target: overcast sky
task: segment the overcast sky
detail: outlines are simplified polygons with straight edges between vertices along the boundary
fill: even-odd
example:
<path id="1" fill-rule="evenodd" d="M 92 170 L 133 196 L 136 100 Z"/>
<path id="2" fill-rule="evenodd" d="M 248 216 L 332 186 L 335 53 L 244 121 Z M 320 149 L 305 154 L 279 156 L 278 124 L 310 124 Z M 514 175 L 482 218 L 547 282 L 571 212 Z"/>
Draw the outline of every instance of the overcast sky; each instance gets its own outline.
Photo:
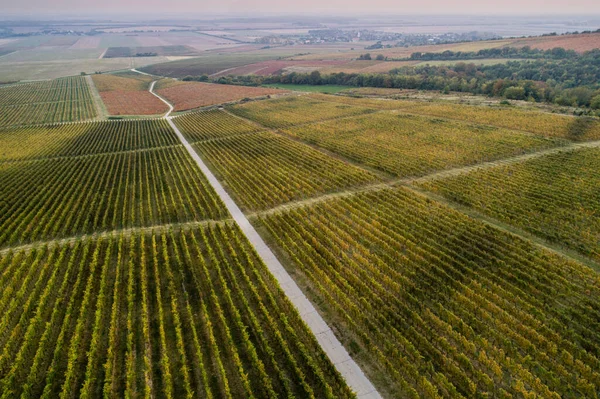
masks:
<path id="1" fill-rule="evenodd" d="M 356 13 L 380 14 L 384 13 L 405 14 L 415 13 L 424 14 L 430 13 L 441 14 L 556 14 L 600 14 L 600 0 L 421 0 L 303 0 L 297 1 L 273 0 L 103 0 L 0 0 L 0 12 L 21 14 L 47 12 L 56 13 L 75 13 L 86 14 L 99 12 L 103 14 L 118 12 L 152 14 L 166 12 L 179 14 L 184 13 L 193 17 L 190 13 L 255 13 L 317 13 L 321 12 L 345 14 Z"/>

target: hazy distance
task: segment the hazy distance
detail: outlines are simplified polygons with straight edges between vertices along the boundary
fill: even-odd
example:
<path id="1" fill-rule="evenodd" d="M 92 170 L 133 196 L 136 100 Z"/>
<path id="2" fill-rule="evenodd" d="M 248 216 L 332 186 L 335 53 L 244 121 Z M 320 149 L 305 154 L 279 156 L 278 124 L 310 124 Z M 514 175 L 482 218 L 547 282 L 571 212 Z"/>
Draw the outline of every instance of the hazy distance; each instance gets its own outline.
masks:
<path id="1" fill-rule="evenodd" d="M 0 0 L 0 9 L 5 19 L 9 14 L 27 17 L 34 17 L 46 14 L 51 15 L 79 15 L 88 17 L 96 15 L 117 15 L 121 13 L 146 15 L 186 15 L 191 18 L 197 18 L 207 14 L 221 14 L 255 16 L 277 13 L 282 14 L 363 14 L 367 13 L 372 15 L 393 13 L 397 15 L 418 14 L 452 14 L 521 15 L 525 14 L 584 15 L 600 14 L 600 0 L 505 0 L 501 1 L 471 0 L 448 1 L 444 0 L 379 0 L 363 1 L 349 0 L 305 0 L 296 2 L 277 0 L 221 0 L 217 2 L 197 0 L 107 0 L 100 1 L 83 0 Z"/>

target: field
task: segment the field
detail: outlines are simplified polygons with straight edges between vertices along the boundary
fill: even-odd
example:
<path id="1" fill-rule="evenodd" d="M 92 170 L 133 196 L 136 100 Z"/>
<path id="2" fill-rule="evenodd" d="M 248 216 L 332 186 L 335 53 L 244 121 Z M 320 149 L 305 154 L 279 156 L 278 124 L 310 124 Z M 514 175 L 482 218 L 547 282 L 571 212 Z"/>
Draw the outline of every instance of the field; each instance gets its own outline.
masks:
<path id="1" fill-rule="evenodd" d="M 374 110 L 362 107 L 323 101 L 303 96 L 291 96 L 279 99 L 248 103 L 234 106 L 228 109 L 235 114 L 250 119 L 259 123 L 264 126 L 272 128 L 278 128 L 328 119 L 370 113 Z"/>
<path id="2" fill-rule="evenodd" d="M 205 140 L 257 132 L 262 129 L 261 128 L 220 110 L 212 110 L 200 112 L 188 113 L 175 117 L 174 121 L 182 133 L 190 143 Z"/>
<path id="3" fill-rule="evenodd" d="M 112 121 L 81 123 L 49 125 L 42 126 L 6 128 L 0 131 L 0 162 L 5 161 L 91 155 L 113 152 L 134 151 L 145 149 L 178 145 L 179 143 L 174 133 L 165 121 L 147 120 L 132 120 L 128 121 Z"/>
<path id="4" fill-rule="evenodd" d="M 236 196 L 240 203 L 248 210 L 262 210 L 292 201 L 305 199 L 316 195 L 367 184 L 379 180 L 373 174 L 328 156 L 303 144 L 298 143 L 270 132 L 261 132 L 228 137 L 197 142 L 194 147 L 213 167 Z"/>
<path id="5" fill-rule="evenodd" d="M 303 397 L 351 397 L 349 390 L 324 355 L 290 303 L 285 298 L 273 278 L 236 227 L 230 224 L 211 224 L 180 231 L 111 235 L 94 240 L 85 240 L 59 246 L 41 247 L 29 252 L 8 253 L 0 256 L 2 290 L 0 294 L 1 323 L 0 350 L 0 375 L 3 395 L 14 397 L 119 397 L 273 397 L 280 395 Z"/>
<path id="6" fill-rule="evenodd" d="M 285 93 L 284 91 L 275 89 L 254 87 L 226 85 L 196 82 L 186 82 L 186 84 L 180 84 L 165 88 L 156 91 L 160 96 L 166 98 L 174 107 L 174 111 L 183 111 L 211 105 L 238 101 L 247 98 L 254 98 Z"/>
<path id="7" fill-rule="evenodd" d="M 88 84 L 84 78 L 74 77 L 45 82 L 23 84 L 0 88 L 0 126 L 47 123 L 91 119 L 96 116 L 96 110 L 93 102 Z"/>
<path id="8" fill-rule="evenodd" d="M 420 183 L 421 187 L 440 194 L 452 200 L 474 208 L 489 215 L 594 258 L 600 261 L 600 196 L 597 188 L 600 183 L 597 171 L 600 166 L 600 150 L 595 148 L 564 152 L 533 159 L 522 163 L 500 166 L 444 179 Z"/>
<path id="9" fill-rule="evenodd" d="M 550 36 L 516 39 L 511 42 L 509 46 L 512 47 L 521 47 L 528 46 L 543 50 L 548 50 L 559 47 L 569 50 L 574 50 L 580 53 L 600 48 L 600 33 L 595 33 L 591 34 L 568 35 L 556 36 Z"/>
<path id="10" fill-rule="evenodd" d="M 234 68 L 258 62 L 276 59 L 278 55 L 247 53 L 234 53 L 215 56 L 205 56 L 189 59 L 157 64 L 145 67 L 141 69 L 144 72 L 156 75 L 177 78 L 182 78 L 189 75 L 193 76 L 208 75 L 215 74 L 230 68 Z"/>
<path id="11" fill-rule="evenodd" d="M 152 53 L 158 56 L 196 56 L 200 54 L 196 49 L 183 45 L 167 45 L 165 46 L 156 46 L 134 47 L 109 47 L 105 53 L 103 58 L 133 57 L 135 57 L 139 54 L 147 54 Z"/>
<path id="12" fill-rule="evenodd" d="M 205 178 L 180 146 L 167 148 L 79 157 L 60 158 L 23 162 L 0 163 L 0 183 L 9 194 L 4 196 L 0 209 L 0 232 L 0 247 L 56 238 L 124 228 L 186 222 L 195 220 L 223 218 L 226 213 L 219 200 L 211 190 Z"/>
<path id="13" fill-rule="evenodd" d="M 266 76 L 279 73 L 283 70 L 298 68 L 308 68 L 314 70 L 330 66 L 339 65 L 344 63 L 344 61 L 302 61 L 280 60 L 271 60 L 228 69 L 214 76 L 221 76 L 232 75 L 236 76 L 243 75 L 253 75 Z"/>
<path id="14" fill-rule="evenodd" d="M 487 226 L 451 209 L 401 189 L 368 192 L 266 215 L 260 218 L 288 259 L 298 278 L 306 281 L 307 289 L 329 317 L 329 322 L 345 337 L 341 340 L 351 348 L 354 356 L 369 364 L 372 376 L 389 384 L 389 396 L 406 398 L 433 397 L 595 397 L 599 385 L 600 328 L 598 324 L 600 288 L 597 272 L 537 247 L 517 237 Z"/>
<path id="15" fill-rule="evenodd" d="M 331 85 L 322 85 L 318 86 L 312 85 L 288 84 L 265 84 L 264 87 L 276 88 L 295 91 L 310 92 L 326 93 L 333 94 L 349 89 L 349 86 Z"/>
<path id="16" fill-rule="evenodd" d="M 317 100 L 325 101 L 334 103 L 345 104 L 353 106 L 358 106 L 371 108 L 375 110 L 397 110 L 405 108 L 411 108 L 416 105 L 414 102 L 402 100 L 395 100 L 383 98 L 357 98 L 346 96 L 333 95 L 315 94 L 311 94 L 310 98 Z M 349 93 L 355 89 L 348 89 Z M 416 104 L 422 104 L 421 102 Z"/>
<path id="17" fill-rule="evenodd" d="M 564 138 L 576 141 L 596 140 L 600 139 L 600 123 L 597 119 L 589 118 L 579 118 L 536 111 L 529 111 L 515 108 L 471 106 L 447 103 L 425 103 L 415 102 L 414 106 L 410 106 L 410 112 L 415 113 L 462 120 L 529 132 L 548 137 Z"/>
<path id="18" fill-rule="evenodd" d="M 424 175 L 435 171 L 473 164 L 507 157 L 563 144 L 558 140 L 552 140 L 498 128 L 399 113 L 380 113 L 317 123 L 286 129 L 285 133 L 324 148 L 358 162 L 400 177 Z"/>
<path id="19" fill-rule="evenodd" d="M 117 75 L 109 74 L 95 74 L 92 78 L 110 115 L 154 115 L 166 113 L 169 109 L 167 105 L 148 91 L 150 84 L 154 78 L 132 72 Z"/>

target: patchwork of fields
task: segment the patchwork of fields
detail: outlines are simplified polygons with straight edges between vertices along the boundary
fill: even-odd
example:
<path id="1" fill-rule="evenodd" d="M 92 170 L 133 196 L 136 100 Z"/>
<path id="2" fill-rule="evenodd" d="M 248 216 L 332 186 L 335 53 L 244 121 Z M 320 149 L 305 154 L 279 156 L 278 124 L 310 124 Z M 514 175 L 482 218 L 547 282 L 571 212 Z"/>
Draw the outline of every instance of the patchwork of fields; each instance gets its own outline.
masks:
<path id="1" fill-rule="evenodd" d="M 600 122 L 595 118 L 572 117 L 525 109 L 318 94 L 289 95 L 159 119 L 96 121 L 95 89 L 112 112 L 106 93 L 146 93 L 165 105 L 147 91 L 154 77 L 125 72 L 111 75 L 95 75 L 93 87 L 81 77 L 0 88 L 0 110 L 23 108 L 22 113 L 0 115 L 0 397 L 294 397 L 337 398 L 354 397 L 334 358 L 327 357 L 319 333 L 331 330 L 384 397 L 493 397 L 594 398 L 600 394 L 600 227 L 597 171 L 600 166 Z M 327 323 L 318 332 L 306 322 L 306 309 L 298 309 L 260 254 L 226 208 L 229 200 L 197 166 L 196 154 L 208 165 L 263 238 Z M 180 111 L 278 92 L 266 89 L 160 80 L 154 89 Z M 128 98 L 119 107 L 141 115 Z M 36 112 L 41 103 L 50 108 Z"/>

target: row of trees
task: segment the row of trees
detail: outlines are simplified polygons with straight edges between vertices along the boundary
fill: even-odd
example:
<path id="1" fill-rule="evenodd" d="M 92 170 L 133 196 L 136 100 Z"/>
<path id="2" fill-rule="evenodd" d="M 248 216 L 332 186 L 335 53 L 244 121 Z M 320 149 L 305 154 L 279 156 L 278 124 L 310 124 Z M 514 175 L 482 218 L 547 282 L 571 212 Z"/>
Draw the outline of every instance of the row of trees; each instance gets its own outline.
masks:
<path id="1" fill-rule="evenodd" d="M 561 49 L 571 56 L 562 59 L 562 51 L 552 50 L 557 59 L 518 60 L 492 65 L 478 65 L 474 63 L 459 62 L 453 65 L 433 65 L 410 66 L 395 69 L 386 74 L 336 73 L 322 76 L 317 70 L 311 73 L 294 73 L 262 77 L 256 76 L 220 77 L 215 83 L 254 85 L 266 84 L 343 85 L 358 87 L 381 87 L 390 88 L 463 92 L 519 100 L 528 100 L 534 102 L 545 102 L 568 106 L 585 107 L 600 110 L 600 49 L 573 56 L 569 51 Z"/>

